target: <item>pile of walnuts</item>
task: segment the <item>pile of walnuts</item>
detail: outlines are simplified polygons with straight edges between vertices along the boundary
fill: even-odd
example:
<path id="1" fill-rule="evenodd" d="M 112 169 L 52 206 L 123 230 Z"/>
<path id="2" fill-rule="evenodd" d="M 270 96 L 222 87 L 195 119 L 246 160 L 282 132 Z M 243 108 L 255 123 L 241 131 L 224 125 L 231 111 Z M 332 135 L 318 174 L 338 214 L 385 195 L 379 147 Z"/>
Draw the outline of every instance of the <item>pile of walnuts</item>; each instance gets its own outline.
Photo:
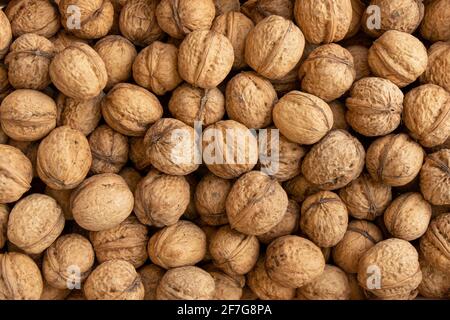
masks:
<path id="1" fill-rule="evenodd" d="M 450 1 L 446 0 L 160 0 L 11 0 L 0 13 L 0 299 L 354 299 L 400 299 L 429 298 L 450 299 Z M 218 163 L 196 153 L 210 150 L 216 155 L 228 155 Z M 269 144 L 269 158 L 261 157 Z"/>

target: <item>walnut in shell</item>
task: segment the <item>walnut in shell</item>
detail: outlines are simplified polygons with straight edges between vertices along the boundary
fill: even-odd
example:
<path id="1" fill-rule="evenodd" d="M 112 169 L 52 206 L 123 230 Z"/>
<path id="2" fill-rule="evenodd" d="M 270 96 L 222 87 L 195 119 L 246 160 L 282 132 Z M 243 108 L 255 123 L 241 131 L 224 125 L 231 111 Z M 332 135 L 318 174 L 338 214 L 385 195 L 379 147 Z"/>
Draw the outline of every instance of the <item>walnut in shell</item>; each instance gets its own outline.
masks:
<path id="1" fill-rule="evenodd" d="M 143 283 L 145 292 L 144 300 L 156 300 L 156 289 L 158 285 L 160 280 L 164 276 L 165 270 L 156 265 L 152 264 L 150 265 L 146 265 L 142 267 L 138 270 L 138 274 L 139 274 Z"/>
<path id="2" fill-rule="evenodd" d="M 70 209 L 70 198 L 72 191 L 73 190 L 59 190 L 53 189 L 47 186 L 45 189 L 45 194 L 51 197 L 56 200 L 56 201 L 61 208 L 65 219 L 68 220 L 73 220 L 73 216 Z"/>
<path id="3" fill-rule="evenodd" d="M 207 265 L 204 269 L 214 278 L 215 284 L 215 292 L 213 300 L 240 300 L 242 296 L 243 290 L 245 283 L 245 276 L 241 275 L 237 275 L 231 276 L 223 272 L 219 269 L 212 265 Z"/>
<path id="4" fill-rule="evenodd" d="M 1 63 L 0 64 L 0 102 L 12 91 L 12 87 L 10 85 L 8 78 L 8 71 L 7 66 Z M 2 141 L 1 138 L 0 141 Z"/>
<path id="5" fill-rule="evenodd" d="M 444 149 L 426 156 L 425 162 L 420 172 L 420 189 L 425 199 L 434 205 L 450 205 L 450 196 L 449 192 L 450 184 L 450 149 Z"/>
<path id="6" fill-rule="evenodd" d="M 9 49 L 12 39 L 12 32 L 10 23 L 7 16 L 6 15 L 3 11 L 4 10 L 0 10 L 0 58 L 1 60 L 5 56 Z"/>
<path id="7" fill-rule="evenodd" d="M 137 170 L 142 170 L 150 166 L 150 159 L 147 157 L 146 150 L 144 147 L 144 139 L 140 137 L 131 137 L 129 140 L 130 144 L 129 155 L 129 157 L 134 166 Z"/>
<path id="8" fill-rule="evenodd" d="M 299 203 L 304 202 L 305 198 L 311 195 L 320 191 L 320 189 L 307 180 L 304 176 L 301 174 L 283 183 L 283 189 L 287 192 L 288 196 Z"/>
<path id="9" fill-rule="evenodd" d="M 450 252 L 449 248 L 450 238 L 450 213 L 444 213 L 433 219 L 424 235 L 420 240 L 420 251 L 424 258 L 426 260 L 436 268 L 448 274 L 450 269 Z"/>
<path id="10" fill-rule="evenodd" d="M 60 289 L 50 286 L 47 281 L 44 280 L 43 290 L 41 295 L 40 300 L 50 301 L 57 300 L 64 300 L 68 297 L 71 292 L 72 291 L 66 288 L 62 289 Z"/>
<path id="11" fill-rule="evenodd" d="M 450 40 L 450 22 L 449 18 L 450 12 L 450 8 L 447 0 L 438 0 L 434 1 L 427 1 L 425 9 L 425 14 L 420 28 L 420 32 L 423 37 L 433 42 L 440 41 L 446 41 Z"/>
<path id="12" fill-rule="evenodd" d="M 217 16 L 224 14 L 231 11 L 239 12 L 240 10 L 240 1 L 238 0 L 214 0 L 216 15 Z"/>
<path id="13" fill-rule="evenodd" d="M 62 51 L 69 46 L 74 43 L 79 42 L 87 44 L 88 42 L 87 40 L 83 39 L 81 39 L 69 33 L 65 30 L 61 29 L 56 35 L 49 39 L 53 43 L 55 50 L 56 54 Z"/>
<path id="14" fill-rule="evenodd" d="M 37 154 L 40 141 L 26 142 L 28 141 L 19 141 L 10 139 L 8 143 L 12 146 L 22 151 L 25 155 L 31 162 L 33 167 L 33 178 L 39 177 L 38 176 L 36 170 L 36 168 Z"/>
<path id="15" fill-rule="evenodd" d="M 420 264 L 422 273 L 422 281 L 418 287 L 420 295 L 427 298 L 436 299 L 442 299 L 449 298 L 450 286 L 450 274 L 436 268 L 425 260 L 423 259 L 419 260 Z"/>
<path id="16" fill-rule="evenodd" d="M 368 55 L 369 49 L 364 46 L 360 45 L 352 45 L 345 48 L 349 51 L 353 58 L 354 62 L 354 68 L 356 73 L 355 80 L 356 81 L 361 79 L 365 77 L 369 77 L 371 73 L 370 67 L 368 63 Z"/>
<path id="17" fill-rule="evenodd" d="M 289 20 L 293 20 L 293 10 L 294 6 L 293 1 L 289 0 L 247 0 L 241 7 L 241 12 L 250 18 L 256 24 L 265 18 L 271 15 L 277 15 Z"/>
<path id="18" fill-rule="evenodd" d="M 428 51 L 428 63 L 427 67 L 425 71 L 420 78 L 422 83 L 430 83 L 438 85 L 442 87 L 448 91 L 450 91 L 450 42 L 437 42 L 430 47 Z"/>
<path id="19" fill-rule="evenodd" d="M 7 229 L 9 213 L 9 208 L 5 205 L 4 204 L 0 204 L 0 248 L 1 250 L 4 246 L 7 240 Z"/>
<path id="20" fill-rule="evenodd" d="M 132 192 L 134 193 L 138 184 L 142 177 L 139 172 L 135 169 L 131 167 L 124 167 L 119 173 L 119 174 L 125 181 L 129 187 Z"/>
<path id="21" fill-rule="evenodd" d="M 356 35 L 359 31 L 361 27 L 361 18 L 366 8 L 366 5 L 364 1 L 360 0 L 351 0 L 352 12 L 352 18 L 346 36 L 345 34 L 345 39 L 351 38 L 352 37 Z"/>
<path id="22" fill-rule="evenodd" d="M 346 110 L 346 108 L 344 104 L 338 100 L 334 100 L 334 101 L 328 103 L 329 106 L 333 114 L 333 123 L 332 130 L 335 129 L 340 129 L 348 131 L 350 127 L 349 126 L 345 118 Z"/>

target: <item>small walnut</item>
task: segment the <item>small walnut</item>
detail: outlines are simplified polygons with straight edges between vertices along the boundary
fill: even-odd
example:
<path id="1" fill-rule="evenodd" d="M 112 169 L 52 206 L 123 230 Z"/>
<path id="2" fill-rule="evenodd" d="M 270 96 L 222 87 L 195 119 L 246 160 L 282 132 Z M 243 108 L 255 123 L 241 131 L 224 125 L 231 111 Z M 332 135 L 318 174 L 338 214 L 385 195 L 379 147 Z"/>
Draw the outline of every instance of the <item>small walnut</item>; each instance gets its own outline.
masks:
<path id="1" fill-rule="evenodd" d="M 137 185 L 135 193 L 135 206 L 134 211 L 139 220 L 144 224 L 159 227 L 167 226 L 175 224 L 184 213 L 189 203 L 190 197 L 190 187 L 184 176 L 174 176 L 165 174 L 153 169 Z"/>
<path id="2" fill-rule="evenodd" d="M 138 171 L 131 167 L 124 167 L 119 173 L 119 174 L 125 181 L 134 195 L 134 191 L 135 192 L 137 185 L 141 179 L 142 177 Z"/>
<path id="3" fill-rule="evenodd" d="M 245 59 L 249 66 L 266 78 L 274 80 L 282 78 L 294 68 L 300 60 L 305 46 L 305 40 L 302 31 L 291 21 L 279 16 L 269 16 L 257 24 L 249 33 L 247 37 L 245 51 Z"/>
<path id="4" fill-rule="evenodd" d="M 281 285 L 290 288 L 296 288 L 301 287 L 310 282 L 320 275 L 324 271 L 325 265 L 325 260 L 320 248 L 316 246 L 313 242 L 299 236 L 289 235 L 274 240 L 267 248 L 265 264 L 266 271 L 271 279 Z"/>
<path id="5" fill-rule="evenodd" d="M 145 295 L 144 286 L 141 279 L 132 264 L 123 260 L 110 260 L 101 264 L 90 274 L 85 283 L 83 289 L 87 300 L 143 300 Z"/>
<path id="6" fill-rule="evenodd" d="M 351 0 L 352 12 L 352 18 L 347 32 L 345 36 L 345 39 L 351 38 L 357 34 L 361 28 L 361 18 L 366 8 L 366 4 L 361 0 Z"/>
<path id="7" fill-rule="evenodd" d="M 142 50 L 136 58 L 132 66 L 133 76 L 134 80 L 141 86 L 153 92 L 158 95 L 164 95 L 166 92 L 174 90 L 182 81 L 177 69 L 178 65 L 178 48 L 172 44 L 164 43 L 159 41 L 155 41 L 147 47 Z"/>
<path id="8" fill-rule="evenodd" d="M 150 166 L 150 160 L 147 156 L 145 147 L 144 146 L 144 138 L 138 137 L 131 137 L 129 140 L 130 144 L 129 157 L 131 161 L 137 170 L 142 170 Z"/>
<path id="9" fill-rule="evenodd" d="M 215 291 L 214 295 L 213 300 L 240 300 L 242 296 L 243 290 L 245 283 L 245 276 L 241 275 L 235 275 L 231 276 L 223 272 L 212 264 L 205 266 L 204 270 L 208 272 L 213 278 L 215 282 Z"/>
<path id="10" fill-rule="evenodd" d="M 71 196 L 71 208 L 75 221 L 83 228 L 90 231 L 100 231 L 114 228 L 124 221 L 130 214 L 133 210 L 134 200 L 133 196 L 126 183 L 119 175 L 113 174 L 99 174 L 86 179 L 78 188 L 74 190 Z"/>
<path id="11" fill-rule="evenodd" d="M 446 213 L 440 215 L 431 221 L 427 231 L 420 240 L 420 251 L 426 260 L 436 268 L 446 273 L 449 273 L 450 267 L 450 236 L 449 238 L 450 230 L 450 213 Z"/>
<path id="12" fill-rule="evenodd" d="M 335 190 L 343 187 L 358 177 L 361 173 L 364 167 L 365 153 L 363 146 L 358 140 L 346 131 L 342 130 L 333 130 L 326 135 L 322 140 L 313 146 L 302 162 L 302 172 L 305 178 L 313 184 L 323 190 Z"/>
<path id="13" fill-rule="evenodd" d="M 427 68 L 420 78 L 422 83 L 430 83 L 438 85 L 450 92 L 450 41 L 448 42 L 439 42 L 434 44 L 429 48 L 428 53 L 428 63 Z"/>
<path id="14" fill-rule="evenodd" d="M 152 262 L 166 269 L 181 267 L 185 266 L 194 265 L 203 260 L 206 252 L 206 235 L 198 226 L 191 222 L 180 220 L 176 224 L 163 228 L 152 236 L 148 244 L 148 254 Z"/>
<path id="15" fill-rule="evenodd" d="M 33 194 L 20 200 L 12 209 L 9 217 L 7 233 L 8 240 L 27 253 L 36 254 L 43 252 L 46 249 L 56 240 L 63 230 L 65 222 L 61 208 L 54 199 L 48 196 L 40 194 Z"/>
<path id="16" fill-rule="evenodd" d="M 33 176 L 33 168 L 30 160 L 18 149 L 11 146 L 0 144 L 0 202 L 1 204 L 14 202 L 20 199 L 24 193 L 28 191 L 31 187 L 31 183 Z"/>
<path id="17" fill-rule="evenodd" d="M 348 273 L 357 273 L 359 260 L 365 252 L 379 242 L 383 240 L 383 236 L 381 230 L 373 223 L 363 220 L 353 220 L 348 225 L 346 233 L 342 239 L 332 250 L 332 255 L 334 263 Z"/>
<path id="18" fill-rule="evenodd" d="M 74 99 L 83 100 L 88 100 L 94 98 L 99 95 L 105 87 L 108 79 L 108 76 L 105 64 L 97 52 L 88 45 L 83 43 L 75 42 L 59 53 L 54 57 L 50 65 L 49 71 L 50 77 L 54 85 L 64 94 Z"/>
<path id="19" fill-rule="evenodd" d="M 419 259 L 420 264 L 423 278 L 421 283 L 418 288 L 420 295 L 427 298 L 436 299 L 442 299 L 449 298 L 450 288 L 450 273 L 446 273 L 434 267 L 433 265 L 422 259 Z"/>
<path id="20" fill-rule="evenodd" d="M 134 61 L 137 55 L 136 49 L 130 41 L 123 37 L 115 35 L 111 35 L 103 38 L 97 42 L 94 48 L 100 56 L 104 62 L 108 76 L 108 80 L 105 88 L 108 89 L 119 83 L 124 82 L 131 78 L 133 61 Z"/>
<path id="21" fill-rule="evenodd" d="M 232 11 L 239 12 L 240 10 L 240 1 L 238 0 L 214 0 L 216 16 L 218 16 Z"/>
<path id="22" fill-rule="evenodd" d="M 31 162 L 33 167 L 33 178 L 39 177 L 38 176 L 36 170 L 36 168 L 37 154 L 40 141 L 26 142 L 28 141 L 20 141 L 9 139 L 8 144 L 22 151 L 25 155 Z"/>
<path id="23" fill-rule="evenodd" d="M 59 190 L 53 189 L 47 186 L 45 189 L 45 194 L 55 199 L 59 206 L 61 207 L 65 220 L 73 220 L 73 216 L 71 211 L 70 208 L 70 199 L 72 191 L 73 190 Z"/>
<path id="24" fill-rule="evenodd" d="M 72 189 L 79 185 L 85 178 L 91 166 L 92 161 L 92 157 L 88 141 L 84 135 L 80 131 L 72 129 L 66 125 L 55 129 L 45 138 L 41 142 L 39 146 L 36 166 L 38 175 L 44 183 L 51 188 L 59 190 L 64 189 Z"/>
<path id="25" fill-rule="evenodd" d="M 14 37 L 18 37 L 26 33 L 34 33 L 49 38 L 53 36 L 60 29 L 60 17 L 56 6 L 49 0 L 11 0 L 5 10 L 5 13 L 11 23 L 11 27 Z"/>
<path id="26" fill-rule="evenodd" d="M 226 273 L 230 275 L 243 275 L 249 272 L 253 268 L 257 261 L 260 247 L 258 240 L 255 236 L 247 235 L 244 234 L 232 229 L 228 225 L 220 228 L 212 236 L 209 246 L 209 250 L 213 260 L 214 265 L 221 269 Z"/>
<path id="27" fill-rule="evenodd" d="M 317 44 L 326 43 L 337 42 L 344 39 L 351 25 L 353 13 L 352 4 L 351 0 L 334 1 L 326 0 L 296 0 L 294 10 L 295 20 L 305 34 L 305 37 L 309 43 Z"/>
<path id="28" fill-rule="evenodd" d="M 293 12 L 294 4 L 292 0 L 248 0 L 241 6 L 241 12 L 250 18 L 256 24 L 265 18 L 271 15 L 277 15 L 289 20 L 293 20 Z"/>
<path id="29" fill-rule="evenodd" d="M 79 38 L 90 39 L 97 39 L 106 36 L 113 25 L 114 9 L 112 3 L 108 0 L 60 0 L 58 5 L 61 16 L 61 22 L 64 28 Z M 79 20 L 78 24 L 73 20 L 74 14 Z"/>
<path id="30" fill-rule="evenodd" d="M 256 295 L 259 299 L 264 300 L 290 300 L 294 298 L 295 294 L 295 289 L 293 288 L 285 287 L 270 278 L 266 270 L 265 263 L 265 259 L 263 255 L 259 259 L 255 267 L 248 273 L 247 278 L 247 283 L 250 288 Z"/>
<path id="31" fill-rule="evenodd" d="M 374 75 L 388 79 L 401 88 L 410 84 L 416 80 L 426 69 L 428 61 L 428 57 L 426 49 L 420 40 L 409 34 L 404 32 L 393 30 L 389 30 L 372 43 L 368 56 L 368 62 Z"/>
<path id="32" fill-rule="evenodd" d="M 160 27 L 173 38 L 181 39 L 191 32 L 198 30 L 209 30 L 215 17 L 215 6 L 213 0 L 179 0 L 175 1 L 169 0 L 161 0 L 156 9 L 156 17 Z"/>
<path id="33" fill-rule="evenodd" d="M 297 297 L 301 300 L 350 300 L 351 288 L 348 279 L 347 274 L 337 267 L 332 265 L 327 264 L 322 274 L 314 279 L 313 281 L 297 289 Z"/>
<path id="34" fill-rule="evenodd" d="M 59 53 L 60 52 L 74 43 L 83 43 L 87 44 L 88 42 L 87 40 L 83 39 L 81 39 L 69 33 L 63 29 L 61 29 L 56 35 L 49 39 L 53 43 L 55 51 L 55 53 Z"/>
<path id="35" fill-rule="evenodd" d="M 226 205 L 226 210 L 231 227 L 243 233 L 250 235 L 260 235 L 266 233 L 278 224 L 282 220 L 288 205 L 288 198 L 286 193 L 277 181 L 269 176 L 259 171 L 252 171 L 245 174 L 236 181 L 231 190 L 227 198 Z"/>
<path id="36" fill-rule="evenodd" d="M 20 89 L 14 91 L 10 94 L 2 101 L 0 111 L 0 120 L 3 131 L 11 138 L 20 141 L 36 141 L 44 137 L 55 128 L 56 124 L 57 112 L 56 105 L 53 99 L 38 91 L 27 89 Z"/>
<path id="37" fill-rule="evenodd" d="M 273 86 L 279 97 L 281 97 L 291 91 L 295 90 L 299 88 L 299 83 L 298 74 L 299 64 L 297 64 L 296 67 L 289 72 L 284 76 L 281 78 L 273 80 L 270 80 Z M 304 54 L 306 51 L 306 46 L 305 49 Z"/>
<path id="38" fill-rule="evenodd" d="M 353 58 L 354 62 L 354 68 L 356 73 L 355 80 L 356 81 L 361 79 L 365 77 L 370 77 L 371 73 L 370 67 L 368 63 L 368 55 L 369 49 L 364 46 L 360 45 L 352 45 L 345 48 L 349 51 Z"/>
<path id="39" fill-rule="evenodd" d="M 168 270 L 161 279 L 156 290 L 156 296 L 157 300 L 209 300 L 213 299 L 215 292 L 215 282 L 213 277 L 207 272 L 195 266 L 188 266 L 184 267 L 176 268 Z"/>
<path id="40" fill-rule="evenodd" d="M 234 59 L 234 53 L 232 44 L 227 37 L 217 32 L 205 30 L 192 31 L 184 40 L 179 47 L 178 62 L 178 70 L 182 79 L 195 86 L 207 89 L 211 89 L 217 86 L 223 81 L 230 71 L 233 65 Z"/>
<path id="41" fill-rule="evenodd" d="M 303 175 L 299 175 L 287 181 L 283 185 L 283 187 L 287 193 L 289 197 L 299 203 L 304 202 L 305 198 L 320 191 L 318 187 L 309 182 Z"/>
<path id="42" fill-rule="evenodd" d="M 338 100 L 334 100 L 334 101 L 328 103 L 329 106 L 333 114 L 333 125 L 331 129 L 339 129 L 348 131 L 350 127 L 349 126 L 345 118 L 346 108 L 344 104 Z"/>
<path id="43" fill-rule="evenodd" d="M 333 247 L 343 238 L 347 228 L 348 222 L 348 214 L 347 209 L 344 203 L 337 194 L 327 191 L 322 191 L 306 198 L 301 207 L 300 226 L 301 230 L 317 245 L 321 247 Z"/>
<path id="44" fill-rule="evenodd" d="M 43 282 L 40 270 L 34 261 L 26 255 L 19 253 L 4 253 L 0 255 L 0 300 L 39 300 L 43 290 Z"/>
<path id="45" fill-rule="evenodd" d="M 142 266 L 148 258 L 146 247 L 149 239 L 147 227 L 139 222 L 137 218 L 133 216 L 130 216 L 117 226 L 106 230 L 94 232 L 90 232 L 89 238 L 94 248 L 97 259 L 99 263 L 111 260 L 123 260 L 129 262 L 136 268 Z"/>
<path id="46" fill-rule="evenodd" d="M 66 288 L 62 289 L 55 288 L 48 284 L 48 282 L 44 280 L 43 290 L 41 295 L 40 300 L 50 301 L 59 300 L 64 300 L 68 297 L 71 292 L 72 291 Z"/>
<path id="47" fill-rule="evenodd" d="M 2 204 L 0 204 L 0 248 L 1 250 L 4 246 L 7 240 L 7 229 L 9 213 L 9 209 L 6 205 Z"/>
<path id="48" fill-rule="evenodd" d="M 419 264 L 417 251 L 408 241 L 392 238 L 387 240 L 381 241 L 364 253 L 359 262 L 358 269 L 358 281 L 360 285 L 371 294 L 382 299 L 402 299 L 406 296 L 410 295 L 412 291 L 416 290 L 422 279 L 422 275 Z M 372 277 L 375 271 L 378 277 Z"/>
<path id="49" fill-rule="evenodd" d="M 390 186 L 403 186 L 413 181 L 420 171 L 423 162 L 424 152 L 420 145 L 413 141 L 407 134 L 402 133 L 400 134 L 391 134 L 377 139 L 368 147 L 366 158 L 366 166 L 369 173 L 374 180 Z"/>
<path id="50" fill-rule="evenodd" d="M 342 96 L 346 91 L 350 89 L 353 82 L 356 76 L 353 57 L 348 50 L 336 44 L 328 44 L 319 47 L 311 52 L 299 69 L 299 76 L 302 90 L 306 92 L 314 95 L 328 102 L 330 102 Z"/>
<path id="51" fill-rule="evenodd" d="M 447 0 L 437 0 L 433 1 L 427 1 L 425 9 L 425 14 L 420 28 L 420 32 L 423 37 L 433 42 L 440 41 L 446 41 L 450 40 L 450 20 L 448 19 L 450 12 L 450 7 Z"/>
<path id="52" fill-rule="evenodd" d="M 152 264 L 150 265 L 146 265 L 142 267 L 138 270 L 138 274 L 139 274 L 143 283 L 145 292 L 144 300 L 156 300 L 156 290 L 159 283 L 165 272 L 165 270 L 156 265 Z"/>
<path id="53" fill-rule="evenodd" d="M 4 59 L 3 58 L 7 53 L 12 40 L 12 32 L 10 23 L 7 16 L 6 15 L 3 11 L 4 10 L 0 10 L 0 59 Z"/>
<path id="54" fill-rule="evenodd" d="M 46 251 L 44 256 L 42 269 L 43 275 L 48 284 L 58 289 L 67 289 L 70 284 L 79 284 L 85 280 L 89 274 L 94 263 L 95 258 L 94 251 L 90 242 L 82 236 L 77 234 L 67 234 L 57 239 Z"/>
<path id="55" fill-rule="evenodd" d="M 450 196 L 449 192 L 450 184 L 450 149 L 442 149 L 442 150 L 427 156 L 420 172 L 420 189 L 425 199 L 434 205 L 450 205 Z"/>
<path id="56" fill-rule="evenodd" d="M 332 127 L 333 123 L 333 115 L 329 106 L 321 99 L 310 94 L 297 91 L 291 91 L 280 99 L 273 109 L 273 119 L 276 126 L 282 134 L 292 141 L 301 144 L 314 144 L 324 137 Z"/>

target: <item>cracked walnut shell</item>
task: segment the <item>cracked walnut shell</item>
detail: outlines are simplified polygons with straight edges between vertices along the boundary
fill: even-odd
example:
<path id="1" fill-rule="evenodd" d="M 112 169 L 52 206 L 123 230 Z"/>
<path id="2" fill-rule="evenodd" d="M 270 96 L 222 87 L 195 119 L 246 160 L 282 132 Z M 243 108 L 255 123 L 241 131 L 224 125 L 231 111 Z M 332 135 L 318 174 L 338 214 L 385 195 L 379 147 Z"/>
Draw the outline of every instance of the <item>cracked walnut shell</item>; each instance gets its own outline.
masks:
<path id="1" fill-rule="evenodd" d="M 432 220 L 425 234 L 420 240 L 420 251 L 426 261 L 430 263 L 436 268 L 448 274 L 450 269 L 450 213 L 444 213 Z"/>
<path id="2" fill-rule="evenodd" d="M 425 199 L 434 205 L 450 205 L 450 196 L 449 192 L 450 184 L 450 149 L 444 149 L 426 156 L 424 164 L 420 172 L 420 189 Z"/>

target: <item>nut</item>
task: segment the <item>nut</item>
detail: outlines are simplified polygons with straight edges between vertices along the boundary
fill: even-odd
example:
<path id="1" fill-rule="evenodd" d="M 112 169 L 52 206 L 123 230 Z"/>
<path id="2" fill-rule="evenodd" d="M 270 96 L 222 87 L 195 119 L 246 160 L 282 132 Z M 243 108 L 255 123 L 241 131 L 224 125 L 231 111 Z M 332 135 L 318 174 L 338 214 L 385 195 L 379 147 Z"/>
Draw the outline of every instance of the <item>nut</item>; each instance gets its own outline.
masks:
<path id="1" fill-rule="evenodd" d="M 69 46 L 76 42 L 88 44 L 88 41 L 84 39 L 81 39 L 69 33 L 63 29 L 61 29 L 56 35 L 49 39 L 53 43 L 55 51 L 55 53 L 58 53 L 62 51 Z"/>
<path id="2" fill-rule="evenodd" d="M 134 195 L 137 185 L 141 179 L 142 178 L 139 172 L 134 169 L 135 168 L 129 167 L 124 167 L 119 173 L 119 174 L 125 181 Z"/>
<path id="3" fill-rule="evenodd" d="M 366 8 L 366 4 L 361 0 L 351 0 L 352 12 L 352 16 L 349 28 L 348 29 L 346 36 L 345 34 L 345 39 L 351 38 L 352 37 L 356 35 L 359 31 L 361 27 L 361 18 Z"/>
<path id="4" fill-rule="evenodd" d="M 144 147 L 144 139 L 139 137 L 133 137 L 129 139 L 130 145 L 129 155 L 130 159 L 135 167 L 139 170 L 142 170 L 150 166 L 150 161 L 147 156 L 146 151 Z"/>
<path id="5" fill-rule="evenodd" d="M 419 260 L 423 277 L 422 281 L 418 288 L 421 296 L 428 298 L 437 299 L 444 299 L 449 297 L 450 283 L 450 274 L 442 271 L 434 267 L 433 265 L 422 259 Z"/>
<path id="6" fill-rule="evenodd" d="M 241 6 L 241 11 L 250 18 L 252 19 L 255 24 L 259 23 L 263 19 L 271 15 L 277 15 L 289 20 L 293 20 L 293 1 L 289 0 L 248 0 Z"/>
<path id="7" fill-rule="evenodd" d="M 68 297 L 71 292 L 72 291 L 66 288 L 64 289 L 58 289 L 53 287 L 49 285 L 47 281 L 44 280 L 43 290 L 41 295 L 40 300 L 44 300 L 48 301 L 55 300 L 64 300 Z"/>
<path id="8" fill-rule="evenodd" d="M 426 232 L 420 241 L 420 251 L 424 257 L 425 260 L 430 263 L 436 268 L 448 274 L 450 269 L 449 247 L 450 219 L 450 213 L 446 213 L 440 215 L 432 220 Z"/>
<path id="9" fill-rule="evenodd" d="M 427 1 L 425 9 L 425 14 L 421 25 L 420 32 L 423 37 L 433 42 L 440 41 L 446 41 L 450 40 L 450 33 L 449 22 L 448 18 L 450 11 L 450 9 L 446 0 L 437 0 L 435 1 Z"/>
<path id="10" fill-rule="evenodd" d="M 349 126 L 346 120 L 345 116 L 346 112 L 346 108 L 344 104 L 338 100 L 334 100 L 328 104 L 333 114 L 333 123 L 332 130 L 335 129 L 339 129 L 348 131 L 350 127 Z"/>
<path id="11" fill-rule="evenodd" d="M 449 77 L 450 70 L 450 42 L 439 42 L 434 44 L 429 48 L 428 53 L 428 63 L 427 68 L 420 78 L 422 83 L 430 83 L 438 85 L 442 87 L 448 91 L 450 91 L 450 75 Z"/>
<path id="12" fill-rule="evenodd" d="M 7 240 L 7 229 L 9 213 L 9 209 L 6 205 L 2 204 L 0 204 L 0 248 L 1 250 L 4 246 Z"/>
<path id="13" fill-rule="evenodd" d="M 238 0 L 214 0 L 216 15 L 216 16 L 224 14 L 228 12 L 233 11 L 239 12 L 240 8 L 240 1 Z"/>
<path id="14" fill-rule="evenodd" d="M 65 220 L 73 220 L 73 216 L 70 207 L 70 198 L 72 191 L 73 190 L 59 190 L 53 189 L 47 186 L 45 189 L 45 194 L 53 198 L 58 204 L 61 207 Z"/>
<path id="15" fill-rule="evenodd" d="M 320 189 L 312 184 L 308 181 L 307 181 L 303 175 L 299 175 L 286 182 L 282 185 L 289 197 L 299 203 L 304 202 L 305 198 L 320 191 Z"/>
<path id="16" fill-rule="evenodd" d="M 450 175 L 450 149 L 441 149 L 443 150 L 431 154 L 426 157 L 425 162 L 420 172 L 420 189 L 425 199 L 434 205 L 450 205 L 450 196 L 448 190 L 450 183 L 449 177 Z"/>
<path id="17" fill-rule="evenodd" d="M 240 300 L 242 296 L 243 290 L 245 283 L 245 277 L 241 275 L 231 276 L 221 271 L 212 265 L 205 266 L 205 270 L 214 278 L 215 284 L 215 291 L 214 295 L 213 300 Z"/>
<path id="18" fill-rule="evenodd" d="M 144 300 L 156 300 L 156 290 L 160 280 L 164 276 L 165 270 L 157 266 L 158 265 L 148 265 L 144 266 L 138 270 L 140 276 L 144 286 L 145 293 Z"/>
<path id="19" fill-rule="evenodd" d="M 12 39 L 12 32 L 10 23 L 7 16 L 6 15 L 3 11 L 4 10 L 0 10 L 0 58 L 1 60 L 5 56 L 9 49 Z"/>
<path id="20" fill-rule="evenodd" d="M 370 77 L 371 73 L 370 67 L 368 63 L 368 55 L 369 49 L 364 46 L 360 45 L 352 45 L 345 48 L 349 51 L 353 58 L 354 62 L 354 68 L 356 73 L 355 80 L 356 81 L 361 79 L 365 77 Z"/>

